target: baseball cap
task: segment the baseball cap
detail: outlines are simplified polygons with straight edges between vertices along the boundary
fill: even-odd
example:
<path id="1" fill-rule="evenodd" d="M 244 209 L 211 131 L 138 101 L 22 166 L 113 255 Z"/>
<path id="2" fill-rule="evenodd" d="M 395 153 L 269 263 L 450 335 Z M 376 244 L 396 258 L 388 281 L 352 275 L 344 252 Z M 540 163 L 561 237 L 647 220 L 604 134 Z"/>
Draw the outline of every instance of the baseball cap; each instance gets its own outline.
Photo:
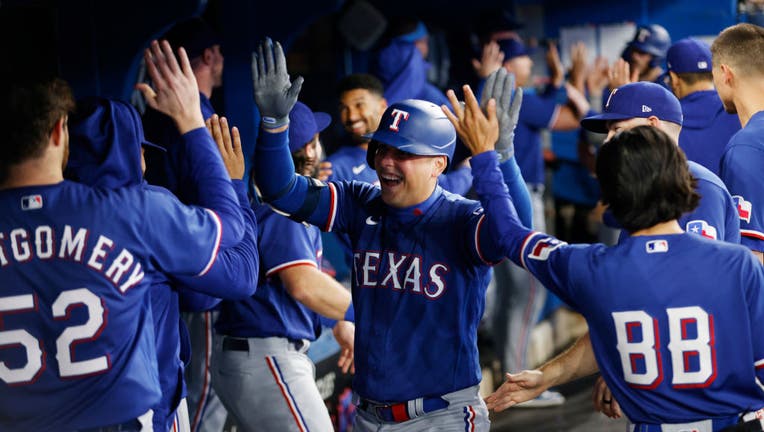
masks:
<path id="1" fill-rule="evenodd" d="M 290 152 L 295 152 L 299 150 L 312 140 L 315 134 L 324 130 L 331 122 L 331 116 L 323 112 L 314 112 L 306 105 L 298 101 L 292 109 L 289 115 L 290 122 L 288 131 Z"/>
<path id="2" fill-rule="evenodd" d="M 204 50 L 215 45 L 220 45 L 221 41 L 219 37 L 211 27 L 202 18 L 195 17 L 176 23 L 164 36 L 175 50 L 181 46 L 185 49 L 189 59 L 193 59 L 203 54 Z"/>
<path id="3" fill-rule="evenodd" d="M 587 130 L 600 133 L 608 133 L 607 122 L 635 118 L 647 118 L 655 115 L 658 119 L 682 125 L 683 121 L 681 106 L 678 100 L 669 90 L 658 84 L 651 82 L 636 82 L 627 84 L 615 89 L 611 92 L 604 109 L 603 113 L 585 118 L 581 122 L 581 126 Z"/>
<path id="4" fill-rule="evenodd" d="M 516 57 L 524 56 L 528 56 L 533 54 L 534 50 L 528 47 L 520 40 L 516 38 L 508 38 L 506 39 L 498 40 L 497 42 L 501 51 L 504 53 L 504 61 L 506 61 Z"/>
<path id="5" fill-rule="evenodd" d="M 686 38 L 680 40 L 672 45 L 667 52 L 667 62 L 668 70 L 677 73 L 686 73 L 709 72 L 712 70 L 712 57 L 710 47 L 705 43 L 699 40 L 691 38 Z"/>

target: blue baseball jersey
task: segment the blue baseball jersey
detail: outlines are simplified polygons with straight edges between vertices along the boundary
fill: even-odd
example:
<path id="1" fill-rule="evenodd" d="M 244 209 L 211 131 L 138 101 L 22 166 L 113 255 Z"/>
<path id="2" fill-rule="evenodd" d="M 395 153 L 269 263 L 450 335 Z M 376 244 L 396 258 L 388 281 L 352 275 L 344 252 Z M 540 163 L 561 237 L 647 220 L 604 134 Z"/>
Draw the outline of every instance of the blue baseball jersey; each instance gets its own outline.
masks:
<path id="1" fill-rule="evenodd" d="M 477 326 L 484 311 L 485 291 L 490 277 L 488 264 L 481 260 L 478 233 L 483 212 L 478 203 L 447 192 L 438 187 L 429 199 L 415 208 L 397 210 L 382 205 L 379 188 L 360 182 L 334 182 L 329 184 L 330 202 L 328 207 L 321 206 L 310 220 L 328 231 L 348 232 L 353 244 L 352 289 L 356 329 L 354 390 L 364 398 L 380 401 L 405 401 L 419 397 L 440 395 L 477 384 L 480 380 L 477 346 Z"/>
<path id="2" fill-rule="evenodd" d="M 218 333 L 238 337 L 279 337 L 291 339 L 306 339 L 314 342 L 320 334 L 321 330 L 319 315 L 307 308 L 292 297 L 283 285 L 278 275 L 280 271 L 293 266 L 306 265 L 320 268 L 321 246 L 320 230 L 314 226 L 296 222 L 276 213 L 268 205 L 262 204 L 254 208 L 258 224 L 258 246 L 261 251 L 269 251 L 262 255 L 258 289 L 254 295 L 244 300 L 222 302 L 216 328 Z"/>
<path id="3" fill-rule="evenodd" d="M 136 187 L 127 187 L 114 191 L 100 190 L 67 181 L 54 185 L 0 190 L 0 268 L 3 347 L 0 351 L 0 430 L 71 430 L 124 422 L 144 413 L 159 400 L 159 389 L 151 310 L 148 293 L 155 271 L 177 274 L 205 274 L 214 263 L 222 236 L 220 218 L 209 210 L 186 207 L 162 194 Z"/>
<path id="4" fill-rule="evenodd" d="M 709 170 L 701 165 L 692 161 L 688 161 L 689 171 L 698 181 L 695 190 L 701 197 L 700 203 L 693 211 L 683 214 L 678 220 L 679 224 L 685 231 L 694 233 L 710 239 L 717 239 L 732 243 L 741 243 L 741 231 L 734 200 L 721 180 Z M 609 212 L 606 212 L 605 224 L 615 228 L 621 228 Z M 618 239 L 626 238 L 628 234 L 624 229 Z"/>
<path id="5" fill-rule="evenodd" d="M 527 230 L 516 219 L 506 189 L 482 187 L 477 190 L 488 214 L 503 214 L 507 217 L 489 220 L 488 229 L 501 239 L 508 257 L 531 272 L 547 287 L 584 316 L 589 326 L 594 353 L 604 378 L 629 419 L 638 423 L 684 423 L 712 417 L 733 415 L 764 406 L 764 391 L 755 381 L 764 379 L 764 340 L 760 336 L 760 324 L 764 316 L 764 269 L 745 248 L 730 243 L 714 241 L 686 233 L 681 234 L 628 237 L 612 248 L 601 245 L 569 245 L 547 234 Z M 498 185 L 501 178 L 497 168 L 479 160 L 475 178 L 486 176 L 478 185 Z"/>
<path id="6" fill-rule="evenodd" d="M 684 151 L 689 160 L 696 162 L 710 170 L 715 174 L 719 176 L 719 165 L 722 153 L 729 140 L 740 128 L 740 122 L 737 115 L 726 113 L 716 90 L 706 90 L 692 93 L 680 99 L 683 116 L 683 122 L 681 132 L 679 136 L 679 145 Z"/>
<path id="7" fill-rule="evenodd" d="M 764 165 L 764 111 L 760 111 L 752 116 L 746 126 L 733 136 L 724 150 L 721 161 L 720 175 L 730 192 L 735 202 L 739 217 L 742 244 L 756 251 L 764 251 L 764 189 L 761 182 L 761 170 Z"/>
<path id="8" fill-rule="evenodd" d="M 541 130 L 549 128 L 555 122 L 560 109 L 555 95 L 543 97 L 531 90 L 525 92 L 520 110 L 518 122 L 515 131 L 515 155 L 525 181 L 534 184 L 544 184 L 545 180 L 544 164 L 542 151 Z"/>

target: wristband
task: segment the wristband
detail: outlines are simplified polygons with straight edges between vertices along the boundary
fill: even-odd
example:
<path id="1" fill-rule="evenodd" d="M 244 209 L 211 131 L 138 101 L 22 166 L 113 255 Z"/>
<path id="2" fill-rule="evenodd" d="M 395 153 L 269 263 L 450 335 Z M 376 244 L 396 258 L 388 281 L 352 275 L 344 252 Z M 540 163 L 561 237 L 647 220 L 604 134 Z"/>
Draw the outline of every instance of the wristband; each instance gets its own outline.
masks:
<path id="1" fill-rule="evenodd" d="M 289 117 L 287 116 L 276 118 L 268 116 L 263 116 L 261 119 L 262 126 L 266 129 L 277 129 L 281 127 L 289 124 Z"/>

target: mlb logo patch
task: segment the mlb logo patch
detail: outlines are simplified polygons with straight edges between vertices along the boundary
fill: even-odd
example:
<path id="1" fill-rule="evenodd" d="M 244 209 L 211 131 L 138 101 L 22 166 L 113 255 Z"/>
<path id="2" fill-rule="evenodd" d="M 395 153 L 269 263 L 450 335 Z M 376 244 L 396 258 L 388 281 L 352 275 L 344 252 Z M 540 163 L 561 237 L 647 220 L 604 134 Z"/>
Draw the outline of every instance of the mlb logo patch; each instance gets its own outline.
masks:
<path id="1" fill-rule="evenodd" d="M 646 253 L 664 253 L 668 251 L 669 247 L 667 240 L 654 240 L 646 242 Z"/>
<path id="2" fill-rule="evenodd" d="M 751 214 L 752 208 L 752 202 L 746 201 L 743 196 L 738 195 L 732 196 L 732 197 L 736 205 L 739 215 L 740 219 L 750 223 Z"/>
<path id="3" fill-rule="evenodd" d="M 709 225 L 706 221 L 700 220 L 694 220 L 687 223 L 686 227 L 686 231 L 692 233 L 697 234 L 710 239 L 717 239 L 717 231 L 714 227 Z"/>
<path id="4" fill-rule="evenodd" d="M 30 210 L 34 210 L 39 209 L 43 207 L 43 200 L 41 195 L 29 195 L 21 197 L 21 209 L 25 211 Z"/>
<path id="5" fill-rule="evenodd" d="M 542 261 L 547 260 L 551 252 L 560 247 L 567 244 L 555 238 L 550 237 L 546 237 L 539 240 L 532 246 L 530 254 L 528 256 L 529 258 Z"/>

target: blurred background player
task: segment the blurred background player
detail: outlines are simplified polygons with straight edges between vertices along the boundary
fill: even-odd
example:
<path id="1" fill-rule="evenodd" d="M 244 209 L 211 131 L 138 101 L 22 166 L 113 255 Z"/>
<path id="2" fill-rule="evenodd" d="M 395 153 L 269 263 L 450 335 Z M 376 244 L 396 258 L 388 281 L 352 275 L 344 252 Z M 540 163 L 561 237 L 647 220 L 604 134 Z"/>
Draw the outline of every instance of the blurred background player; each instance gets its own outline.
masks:
<path id="1" fill-rule="evenodd" d="M 257 217 L 259 250 L 264 251 L 258 291 L 249 299 L 222 303 L 216 325 L 218 336 L 212 364 L 213 386 L 240 429 L 244 431 L 270 430 L 287 431 L 317 430 L 330 432 L 334 426 L 315 382 L 315 366 L 305 354 L 313 341 L 321 334 L 322 322 L 333 328 L 333 333 L 341 348 L 340 367 L 346 372 L 352 368 L 354 325 L 344 318 L 352 319 L 353 312 L 350 292 L 321 270 L 322 247 L 319 228 L 288 219 L 265 204 L 259 204 L 254 207 Z M 297 102 L 290 113 L 289 143 L 296 171 L 302 175 L 316 176 L 320 155 L 318 133 L 329 125 L 331 118 L 327 113 L 314 113 L 304 104 Z"/>
<path id="2" fill-rule="evenodd" d="M 764 91 L 761 80 L 764 75 L 764 64 L 758 55 L 764 51 L 764 28 L 750 24 L 738 24 L 722 31 L 712 45 L 714 83 L 725 110 L 729 113 L 737 113 L 743 129 L 731 138 L 722 155 L 720 167 L 720 175 L 736 202 L 740 223 L 741 243 L 750 248 L 759 261 L 764 263 L 764 200 L 760 177 L 761 169 L 764 165 L 764 141 L 761 136 L 764 125 Z"/>
<path id="3" fill-rule="evenodd" d="M 679 145 L 685 153 L 688 159 L 701 165 L 718 175 L 721 155 L 729 140 L 740 128 L 740 122 L 736 115 L 725 112 L 714 86 L 712 72 L 712 58 L 710 48 L 706 43 L 696 39 L 688 38 L 676 42 L 669 49 L 667 55 L 667 66 L 671 90 L 679 100 L 682 106 L 683 120 L 682 130 L 679 136 Z"/>

